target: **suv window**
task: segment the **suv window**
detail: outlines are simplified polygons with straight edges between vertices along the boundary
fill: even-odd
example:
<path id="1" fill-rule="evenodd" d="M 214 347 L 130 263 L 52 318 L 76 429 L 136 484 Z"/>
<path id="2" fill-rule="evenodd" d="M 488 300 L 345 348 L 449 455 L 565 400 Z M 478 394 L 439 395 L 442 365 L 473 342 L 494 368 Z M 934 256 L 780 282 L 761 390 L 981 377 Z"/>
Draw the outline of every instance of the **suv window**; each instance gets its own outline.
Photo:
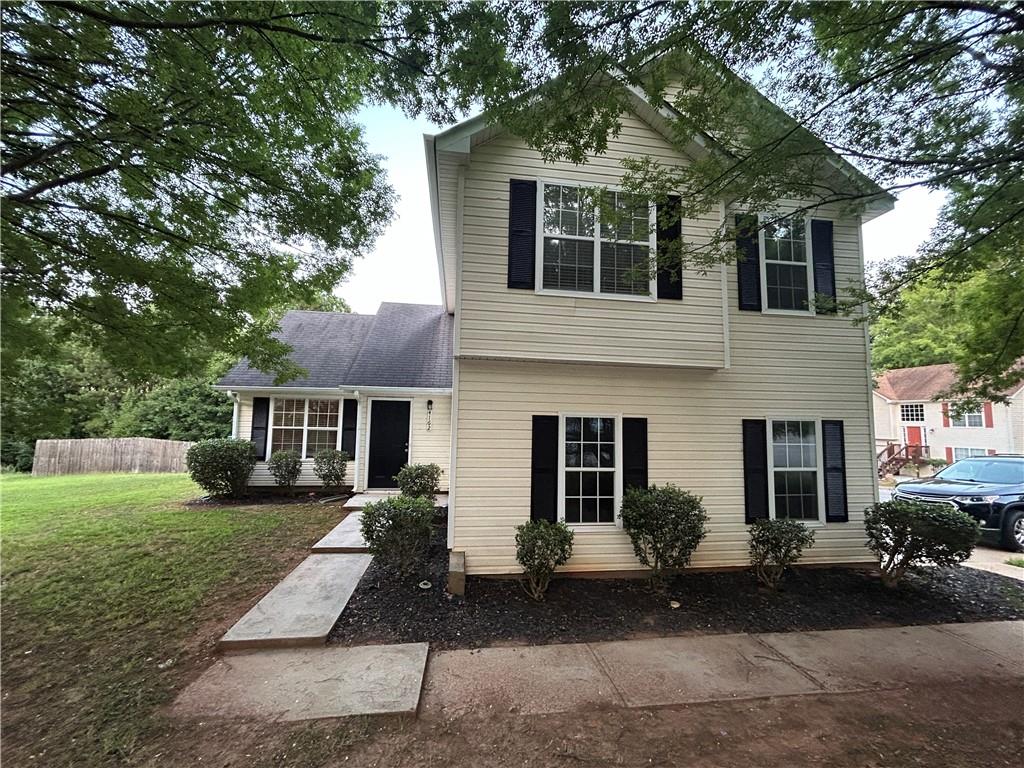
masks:
<path id="1" fill-rule="evenodd" d="M 962 460 L 939 472 L 936 477 L 947 480 L 973 481 L 981 483 L 1004 484 L 1024 483 L 1024 460 L 1004 459 L 996 460 L 979 458 Z"/>

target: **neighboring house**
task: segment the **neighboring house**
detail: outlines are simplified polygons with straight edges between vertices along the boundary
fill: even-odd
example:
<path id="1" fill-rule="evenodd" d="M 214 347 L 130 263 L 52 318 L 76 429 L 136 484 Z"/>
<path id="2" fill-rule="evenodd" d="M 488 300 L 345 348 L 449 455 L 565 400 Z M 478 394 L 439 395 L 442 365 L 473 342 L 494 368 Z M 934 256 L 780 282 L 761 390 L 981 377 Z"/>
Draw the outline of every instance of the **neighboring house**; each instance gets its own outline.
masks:
<path id="1" fill-rule="evenodd" d="M 662 164 L 684 164 L 714 148 L 712 138 L 699 136 L 681 153 L 670 143 L 672 112 L 667 103 L 651 104 L 639 93 L 607 151 L 584 166 L 546 162 L 519 139 L 477 117 L 424 140 L 443 308 L 416 310 L 453 319 L 452 347 L 436 360 L 407 361 L 383 348 L 394 331 L 396 347 L 410 348 L 402 332 L 381 321 L 387 313 L 403 313 L 402 305 L 384 305 L 376 319 L 334 316 L 307 330 L 308 313 L 288 314 L 282 336 L 302 354 L 312 354 L 330 373 L 276 389 L 243 366 L 221 382 L 240 397 L 235 434 L 265 444 L 262 413 L 269 413 L 270 446 L 299 445 L 297 431 L 284 441 L 274 437 L 279 427 L 294 430 L 301 408 L 281 408 L 278 398 L 352 398 L 340 408 L 354 420 L 338 422 L 362 437 L 335 439 L 356 448 L 356 489 L 393 486 L 374 466 L 375 452 L 400 453 L 392 436 L 403 430 L 375 427 L 395 414 L 373 409 L 380 395 L 412 401 L 410 461 L 435 460 L 448 470 L 450 549 L 463 551 L 468 574 L 516 574 L 515 527 L 532 519 L 563 520 L 575 529 L 574 554 L 563 571 L 612 573 L 640 569 L 618 515 L 625 488 L 670 482 L 704 497 L 710 531 L 693 558 L 695 568 L 748 564 L 748 523 L 761 518 L 796 518 L 815 528 L 816 542 L 803 559 L 818 563 L 867 562 L 862 510 L 877 499 L 867 329 L 846 317 L 814 309 L 815 293 L 835 296 L 863 278 L 861 223 L 892 209 L 892 198 L 836 156 L 815 181 L 826 188 L 870 193 L 870 201 L 857 207 L 782 201 L 779 210 L 797 212 L 789 219 L 740 238 L 743 262 L 637 280 L 660 236 L 704 240 L 723 225 L 756 223 L 758 214 L 723 203 L 701 220 L 684 220 L 674 231 L 658 232 L 655 208 L 617 192 L 623 158 L 646 154 Z M 607 185 L 614 205 L 632 214 L 613 233 L 579 205 L 580 185 Z M 448 456 L 418 451 L 427 397 L 434 398 L 434 433 L 452 425 Z M 338 336 L 326 323 L 371 324 L 369 349 L 359 332 Z M 401 381 L 384 376 L 393 364 L 401 369 Z M 416 376 L 436 365 L 427 385 Z M 322 402 L 304 419 L 321 419 Z M 255 481 L 269 481 L 262 464 Z"/>
<path id="2" fill-rule="evenodd" d="M 292 359 L 309 373 L 305 378 L 275 387 L 273 375 L 251 369 L 245 361 L 235 366 L 217 385 L 231 394 L 235 403 L 232 435 L 255 442 L 258 462 L 250 483 L 255 487 L 275 484 L 265 462 L 274 450 L 296 450 L 304 458 L 299 487 L 320 485 L 312 468 L 314 454 L 327 447 L 346 450 L 353 459 L 347 467 L 347 481 L 357 490 L 395 487 L 393 476 L 405 463 L 436 463 L 442 467 L 442 489 L 447 491 L 451 433 L 452 351 L 453 318 L 437 306 L 383 303 L 376 315 L 298 311 L 289 311 L 281 322 L 280 337 L 293 347 Z"/>
<path id="3" fill-rule="evenodd" d="M 934 365 L 890 370 L 877 377 L 873 395 L 876 447 L 881 462 L 889 457 L 910 454 L 945 460 L 950 463 L 974 455 L 1024 452 L 1024 383 L 1004 393 L 1009 403 L 984 403 L 979 410 L 955 417 L 950 414 L 950 403 L 941 399 L 956 381 L 955 367 L 949 364 Z"/>

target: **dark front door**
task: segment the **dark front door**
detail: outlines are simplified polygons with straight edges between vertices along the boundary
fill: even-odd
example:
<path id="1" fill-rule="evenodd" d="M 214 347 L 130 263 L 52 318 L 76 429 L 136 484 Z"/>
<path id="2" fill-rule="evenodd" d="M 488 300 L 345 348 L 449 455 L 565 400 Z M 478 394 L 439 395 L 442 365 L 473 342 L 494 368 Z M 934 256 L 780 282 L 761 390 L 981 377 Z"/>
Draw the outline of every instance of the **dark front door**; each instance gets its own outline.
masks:
<path id="1" fill-rule="evenodd" d="M 410 414 L 410 403 L 406 401 L 372 400 L 371 405 L 367 488 L 390 488 L 397 487 L 394 477 L 408 461 Z"/>

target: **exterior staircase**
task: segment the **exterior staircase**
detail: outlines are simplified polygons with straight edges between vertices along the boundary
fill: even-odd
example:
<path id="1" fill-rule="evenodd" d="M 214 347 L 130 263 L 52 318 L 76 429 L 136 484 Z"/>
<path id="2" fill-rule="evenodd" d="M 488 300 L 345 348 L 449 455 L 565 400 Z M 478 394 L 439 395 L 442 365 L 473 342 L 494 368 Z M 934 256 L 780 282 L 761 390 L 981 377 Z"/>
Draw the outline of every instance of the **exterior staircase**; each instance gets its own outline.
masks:
<path id="1" fill-rule="evenodd" d="M 929 447 L 922 445 L 903 445 L 895 443 L 891 443 L 876 454 L 878 478 L 899 474 L 903 467 L 914 462 L 929 458 Z"/>

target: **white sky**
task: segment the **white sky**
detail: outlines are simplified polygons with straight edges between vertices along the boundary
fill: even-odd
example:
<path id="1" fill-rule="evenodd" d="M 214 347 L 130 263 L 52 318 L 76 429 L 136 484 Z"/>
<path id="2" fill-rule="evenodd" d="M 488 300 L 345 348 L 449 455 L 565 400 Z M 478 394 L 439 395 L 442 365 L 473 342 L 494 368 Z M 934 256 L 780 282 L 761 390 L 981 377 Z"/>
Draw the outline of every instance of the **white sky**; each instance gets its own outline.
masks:
<path id="1" fill-rule="evenodd" d="M 399 197 L 395 216 L 371 253 L 356 262 L 347 280 L 336 290 L 356 313 L 373 314 L 382 301 L 440 304 L 441 298 L 431 220 L 422 134 L 439 132 L 440 128 L 425 120 L 411 120 L 392 107 L 368 107 L 359 116 L 367 129 L 366 138 L 371 151 L 384 157 L 389 181 Z M 869 261 L 911 255 L 927 235 L 934 223 L 944 196 L 922 189 L 912 189 L 902 194 L 893 211 L 864 226 L 865 257 Z"/>

